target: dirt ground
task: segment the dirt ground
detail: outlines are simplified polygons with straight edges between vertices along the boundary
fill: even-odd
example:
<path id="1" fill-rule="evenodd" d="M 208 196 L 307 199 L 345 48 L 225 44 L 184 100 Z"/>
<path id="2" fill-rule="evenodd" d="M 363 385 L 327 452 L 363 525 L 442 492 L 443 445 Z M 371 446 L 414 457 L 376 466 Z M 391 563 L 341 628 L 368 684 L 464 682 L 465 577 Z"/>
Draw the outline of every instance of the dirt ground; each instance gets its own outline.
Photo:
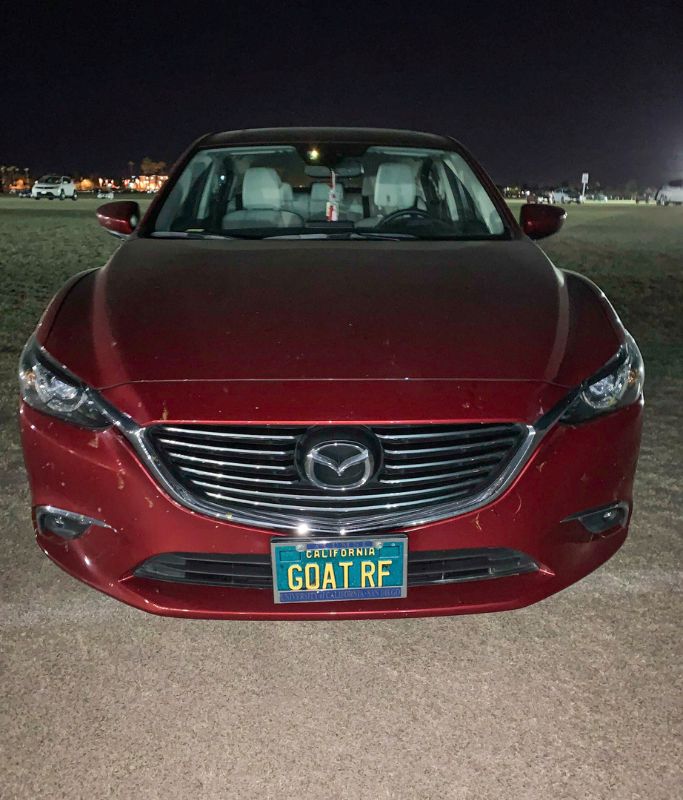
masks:
<path id="1" fill-rule="evenodd" d="M 558 265 L 586 272 L 602 286 L 640 343 L 646 360 L 646 419 L 631 534 L 622 550 L 603 568 L 566 591 L 528 609 L 500 614 L 419 620 L 303 623 L 217 623 L 158 618 L 133 610 L 74 581 L 45 559 L 33 542 L 26 485 L 16 429 L 16 361 L 22 345 L 51 294 L 70 273 L 102 263 L 116 243 L 96 228 L 90 201 L 65 204 L 0 200 L 0 587 L 0 798 L 266 798 L 295 797 L 495 800 L 540 799 L 672 800 L 682 795 L 682 670 L 683 436 L 683 208 L 600 206 L 572 209 L 565 229 L 543 247 Z"/>

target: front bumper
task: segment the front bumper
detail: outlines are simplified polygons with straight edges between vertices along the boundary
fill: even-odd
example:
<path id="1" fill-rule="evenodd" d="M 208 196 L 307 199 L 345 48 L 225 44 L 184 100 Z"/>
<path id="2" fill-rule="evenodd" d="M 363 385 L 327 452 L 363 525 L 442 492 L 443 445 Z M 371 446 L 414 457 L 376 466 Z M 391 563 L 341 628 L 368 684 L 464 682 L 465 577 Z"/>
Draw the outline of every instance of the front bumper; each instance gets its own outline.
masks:
<path id="1" fill-rule="evenodd" d="M 547 434 L 515 480 L 499 498 L 479 510 L 409 530 L 409 551 L 494 547 L 506 547 L 526 553 L 540 565 L 538 572 L 483 581 L 411 587 L 405 599 L 276 605 L 270 591 L 166 582 L 133 576 L 134 568 L 155 555 L 174 552 L 268 554 L 274 533 L 208 517 L 185 508 L 165 494 L 139 460 L 127 440 L 114 428 L 99 433 L 81 429 L 21 406 L 21 430 L 33 506 L 54 506 L 100 520 L 110 527 L 93 526 L 79 538 L 69 540 L 36 530 L 38 543 L 45 553 L 68 573 L 99 590 L 133 606 L 157 614 L 183 617 L 229 619 L 319 619 L 378 618 L 445 615 L 512 609 L 528 605 L 561 590 L 591 572 L 615 553 L 627 535 L 628 522 L 599 537 L 591 533 L 572 515 L 620 501 L 631 507 L 633 480 L 640 442 L 642 402 L 576 427 L 556 426 Z"/>

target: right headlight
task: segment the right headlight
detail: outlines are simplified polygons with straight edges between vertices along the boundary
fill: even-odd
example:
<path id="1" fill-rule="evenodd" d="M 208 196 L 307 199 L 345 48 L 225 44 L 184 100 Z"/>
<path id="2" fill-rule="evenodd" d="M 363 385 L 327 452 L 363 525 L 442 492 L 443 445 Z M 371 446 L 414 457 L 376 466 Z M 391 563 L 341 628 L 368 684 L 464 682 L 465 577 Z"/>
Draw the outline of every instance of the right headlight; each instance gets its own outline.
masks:
<path id="1" fill-rule="evenodd" d="M 644 379 L 644 367 L 641 354 L 633 337 L 627 333 L 625 342 L 616 355 L 600 370 L 581 385 L 575 398 L 562 416 L 561 421 L 570 424 L 582 422 L 636 402 L 641 396 Z"/>
<path id="2" fill-rule="evenodd" d="M 29 405 L 41 412 L 64 420 L 80 427 L 97 429 L 110 426 L 112 422 L 104 411 L 95 391 L 69 373 L 59 365 L 39 346 L 34 337 L 30 338 L 21 356 L 19 367 L 19 382 L 22 399 Z"/>

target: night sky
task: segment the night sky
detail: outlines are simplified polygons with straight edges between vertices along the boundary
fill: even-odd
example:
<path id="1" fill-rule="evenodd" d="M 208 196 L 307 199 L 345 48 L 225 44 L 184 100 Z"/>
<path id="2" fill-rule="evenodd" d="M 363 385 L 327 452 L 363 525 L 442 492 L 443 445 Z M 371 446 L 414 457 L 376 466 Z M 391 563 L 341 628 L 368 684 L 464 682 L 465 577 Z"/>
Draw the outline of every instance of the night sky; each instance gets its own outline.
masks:
<path id="1" fill-rule="evenodd" d="M 470 148 L 499 183 L 579 181 L 583 169 L 605 185 L 636 179 L 641 185 L 657 185 L 665 179 L 683 175 L 683 2 L 656 2 L 475 2 L 306 2 L 139 3 L 45 2 L 4 2 L 0 30 L 0 163 L 30 167 L 33 175 L 47 170 L 120 175 L 144 156 L 172 162 L 193 139 L 208 131 L 275 125 L 362 125 L 409 128 L 453 135 Z"/>

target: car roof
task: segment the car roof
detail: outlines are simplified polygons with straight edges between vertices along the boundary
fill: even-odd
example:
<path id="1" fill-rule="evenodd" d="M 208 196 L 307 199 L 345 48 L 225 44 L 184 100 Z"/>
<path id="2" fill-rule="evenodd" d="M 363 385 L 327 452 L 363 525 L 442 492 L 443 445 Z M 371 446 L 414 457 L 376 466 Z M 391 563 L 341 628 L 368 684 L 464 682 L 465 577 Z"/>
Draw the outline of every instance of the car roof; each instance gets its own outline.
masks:
<path id="1" fill-rule="evenodd" d="M 458 143 L 452 138 L 435 134 L 395 129 L 344 127 L 277 127 L 275 128 L 257 128 L 222 132 L 209 134 L 199 141 L 198 146 L 203 147 L 267 144 L 323 144 L 327 142 L 367 144 L 369 146 L 399 146 L 446 149 L 451 150 L 459 149 Z"/>

